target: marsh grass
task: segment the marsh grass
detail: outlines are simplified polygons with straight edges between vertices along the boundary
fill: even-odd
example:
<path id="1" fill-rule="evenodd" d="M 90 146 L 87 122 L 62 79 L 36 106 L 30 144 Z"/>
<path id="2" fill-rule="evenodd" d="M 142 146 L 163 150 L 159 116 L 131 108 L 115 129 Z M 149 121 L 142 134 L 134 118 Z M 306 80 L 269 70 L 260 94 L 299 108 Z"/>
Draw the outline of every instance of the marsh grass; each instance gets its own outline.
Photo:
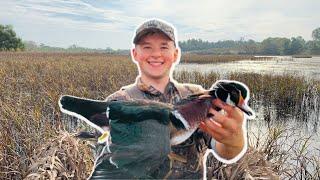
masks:
<path id="1" fill-rule="evenodd" d="M 320 161 L 319 153 L 320 153 L 319 149 L 312 149 L 308 148 L 312 143 L 311 139 L 315 140 L 315 136 L 304 136 L 300 134 L 299 129 L 295 128 L 289 128 L 285 126 L 277 126 L 269 128 L 267 132 L 258 131 L 258 133 L 250 133 L 249 145 L 253 148 L 260 153 L 264 155 L 264 159 L 273 164 L 272 165 L 273 171 L 280 175 L 280 179 L 319 179 L 320 177 L 319 165 Z M 289 139 L 294 140 L 290 141 Z"/>
<path id="2" fill-rule="evenodd" d="M 104 99 L 110 94 L 123 86 L 134 82 L 137 75 L 137 69 L 128 56 L 83 53 L 79 54 L 49 53 L 0 53 L 0 154 L 0 179 L 21 179 L 32 173 L 40 173 L 29 168 L 34 162 L 33 156 L 42 152 L 40 148 L 57 146 L 57 141 L 50 141 L 60 136 L 60 130 L 72 132 L 88 127 L 77 120 L 61 113 L 57 103 L 60 96 L 66 94 L 95 99 Z M 233 73 L 229 78 L 245 82 L 252 91 L 252 105 L 261 103 L 267 107 L 276 107 L 277 115 L 295 113 L 299 121 L 307 120 L 304 115 L 308 115 L 310 108 L 314 109 L 312 117 L 319 118 L 319 99 L 320 85 L 319 81 L 306 81 L 305 79 L 289 75 L 277 76 L 248 73 Z M 296 159 L 292 165 L 296 170 L 290 170 L 285 169 L 288 157 L 282 155 L 281 144 L 266 141 L 266 145 L 259 141 L 259 146 L 251 145 L 262 153 L 261 157 L 273 163 L 270 167 L 272 171 L 277 170 L 283 177 L 297 177 L 305 173 L 308 178 L 310 173 L 315 178 L 320 171 L 319 158 L 311 156 L 305 150 L 309 142 L 297 144 L 299 146 L 294 150 L 295 154 L 290 154 L 290 158 Z M 213 73 L 204 74 L 199 72 L 184 72 L 174 73 L 175 79 L 181 82 L 196 83 L 208 88 L 219 78 L 219 74 Z M 271 131 L 267 134 L 272 136 L 274 141 L 278 141 L 278 134 L 283 132 Z M 270 108 L 264 115 L 266 122 L 269 114 L 274 110 Z M 297 137 L 297 141 L 301 141 L 304 137 Z M 86 152 L 83 150 L 79 150 L 79 154 Z M 316 170 L 311 173 L 310 167 Z"/>
<path id="3" fill-rule="evenodd" d="M 181 63 L 196 63 L 200 64 L 217 63 L 224 63 L 242 60 L 265 60 L 274 59 L 271 57 L 258 57 L 247 55 L 204 55 L 188 53 L 189 54 L 183 54 L 181 58 Z"/>
<path id="4" fill-rule="evenodd" d="M 0 177 L 7 179 L 15 178 L 20 179 L 24 176 L 34 150 L 49 139 L 56 135 L 56 130 L 62 129 L 69 130 L 78 124 L 62 116 L 58 107 L 58 100 L 61 95 L 68 94 L 83 97 L 98 99 L 103 99 L 113 92 L 117 90 L 122 86 L 134 81 L 136 74 L 135 66 L 126 56 L 108 56 L 101 54 L 72 54 L 28 53 L 5 53 L 0 55 L 0 121 L 0 130 L 1 134 L 0 139 L 0 160 Z"/>
<path id="5" fill-rule="evenodd" d="M 74 137 L 75 136 L 66 132 L 59 132 L 59 135 L 49 140 L 40 148 L 36 149 L 36 150 L 33 156 L 30 160 L 30 165 L 27 172 L 26 180 L 41 179 L 86 179 L 90 174 L 92 170 L 93 162 L 93 158 L 91 150 L 88 146 L 85 141 L 82 141 Z"/>

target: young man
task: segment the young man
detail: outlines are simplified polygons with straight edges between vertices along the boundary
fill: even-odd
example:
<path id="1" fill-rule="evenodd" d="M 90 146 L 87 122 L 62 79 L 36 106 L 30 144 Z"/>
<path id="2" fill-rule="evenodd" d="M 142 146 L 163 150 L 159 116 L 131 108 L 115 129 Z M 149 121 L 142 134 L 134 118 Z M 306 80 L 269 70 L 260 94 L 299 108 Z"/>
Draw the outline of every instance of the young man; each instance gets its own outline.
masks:
<path id="1" fill-rule="evenodd" d="M 202 87 L 198 85 L 186 84 L 180 84 L 173 80 L 171 76 L 174 65 L 179 61 L 180 55 L 180 51 L 175 31 L 172 25 L 160 20 L 154 19 L 145 22 L 137 28 L 133 41 L 134 45 L 131 53 L 133 61 L 137 64 L 140 74 L 137 78 L 135 83 L 122 88 L 118 91 L 108 97 L 107 100 L 121 99 L 123 100 L 132 98 L 135 99 L 147 99 L 169 103 L 174 103 L 189 95 L 203 91 Z M 171 171 L 169 178 L 201 178 L 202 155 L 208 147 L 212 149 L 217 153 L 216 158 L 222 161 L 239 159 L 243 155 L 246 150 L 244 135 L 242 127 L 244 119 L 243 113 L 237 108 L 228 105 L 217 99 L 211 103 L 223 109 L 225 113 L 223 114 L 212 109 L 209 110 L 214 116 L 205 120 L 200 126 L 200 129 L 195 132 L 188 140 L 183 143 L 172 147 L 172 150 L 175 154 Z"/>

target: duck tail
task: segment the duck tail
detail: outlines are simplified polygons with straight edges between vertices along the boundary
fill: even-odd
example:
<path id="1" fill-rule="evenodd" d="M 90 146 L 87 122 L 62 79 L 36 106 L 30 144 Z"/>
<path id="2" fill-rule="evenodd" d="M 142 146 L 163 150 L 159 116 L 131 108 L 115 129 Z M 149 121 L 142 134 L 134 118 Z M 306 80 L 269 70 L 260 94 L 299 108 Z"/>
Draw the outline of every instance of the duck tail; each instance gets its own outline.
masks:
<path id="1" fill-rule="evenodd" d="M 91 126 L 97 129 L 102 133 L 104 132 L 103 128 L 101 127 L 105 126 L 109 126 L 109 122 L 108 118 L 106 114 L 109 103 L 104 101 L 99 101 L 71 96 L 65 95 L 67 96 L 62 96 L 59 101 L 59 105 L 60 109 L 62 112 L 67 114 L 78 118 L 84 121 L 90 125 Z"/>

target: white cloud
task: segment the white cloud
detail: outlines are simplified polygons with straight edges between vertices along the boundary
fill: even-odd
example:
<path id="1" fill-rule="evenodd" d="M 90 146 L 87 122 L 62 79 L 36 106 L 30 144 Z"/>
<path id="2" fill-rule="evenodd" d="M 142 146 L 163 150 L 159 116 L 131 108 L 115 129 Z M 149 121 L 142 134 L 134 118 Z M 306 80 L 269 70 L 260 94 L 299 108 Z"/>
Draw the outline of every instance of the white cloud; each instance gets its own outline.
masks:
<path id="1" fill-rule="evenodd" d="M 267 37 L 289 37 L 301 35 L 306 39 L 310 39 L 311 31 L 319 26 L 320 13 L 318 13 L 318 7 L 320 7 L 320 1 L 316 0 L 308 0 L 304 1 L 294 0 L 284 0 L 280 1 L 272 0 L 262 0 L 258 1 L 250 0 L 241 0 L 237 1 L 225 0 L 182 0 L 173 1 L 167 0 L 149 1 L 145 0 L 129 1 L 125 0 L 113 1 L 108 1 L 100 0 L 96 1 L 84 0 L 71 0 L 67 1 L 59 0 L 44 0 L 40 2 L 35 0 L 5 1 L 0 0 L 0 17 L 1 23 L 8 23 L 13 24 L 24 39 L 32 40 L 31 38 L 47 43 L 54 42 L 59 45 L 57 34 L 64 34 L 65 39 L 60 46 L 65 46 L 79 42 L 80 38 L 83 46 L 99 46 L 103 47 L 104 39 L 112 39 L 114 42 L 108 42 L 108 46 L 116 48 L 129 48 L 131 43 L 131 37 L 136 26 L 148 18 L 156 17 L 161 18 L 173 24 L 177 27 L 180 41 L 191 38 L 201 38 L 205 40 L 214 41 L 229 39 L 239 39 L 242 37 L 258 40 L 262 40 Z M 49 31 L 53 33 L 46 37 L 43 31 Z M 88 34 L 92 34 L 91 38 L 97 38 L 94 40 L 86 38 Z M 32 32 L 38 32 L 38 34 L 32 34 Z M 118 42 L 116 36 L 118 36 Z"/>
<path id="2" fill-rule="evenodd" d="M 136 17 L 128 16 L 123 12 L 117 10 L 107 9 L 101 9 L 94 7 L 91 5 L 78 0 L 66 1 L 59 0 L 47 1 L 41 1 L 41 2 L 34 0 L 29 0 L 25 1 L 21 1 L 6 3 L 7 6 L 5 12 L 4 16 L 8 18 L 10 14 L 17 17 L 9 19 L 20 19 L 31 23 L 32 22 L 36 24 L 48 24 L 63 25 L 67 28 L 72 28 L 76 29 L 79 28 L 83 29 L 100 30 L 112 30 L 116 31 L 127 26 L 127 23 L 132 21 L 136 23 L 140 22 L 142 20 Z M 99 22 L 91 21 L 93 22 L 88 22 L 85 18 L 86 17 L 93 19 L 98 18 L 101 20 Z M 79 20 L 75 20 L 70 17 L 75 17 L 79 16 Z M 64 15 L 66 16 L 57 16 L 60 14 Z"/>

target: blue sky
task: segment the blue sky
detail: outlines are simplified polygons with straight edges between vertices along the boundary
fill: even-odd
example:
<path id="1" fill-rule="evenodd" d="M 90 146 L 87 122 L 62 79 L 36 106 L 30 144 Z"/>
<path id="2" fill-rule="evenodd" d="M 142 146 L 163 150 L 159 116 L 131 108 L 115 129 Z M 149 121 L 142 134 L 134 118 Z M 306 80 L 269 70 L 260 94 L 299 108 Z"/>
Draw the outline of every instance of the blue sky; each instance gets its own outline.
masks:
<path id="1" fill-rule="evenodd" d="M 63 47 L 67 47 L 74 44 L 84 47 L 97 48 L 103 48 L 110 47 L 116 49 L 129 49 L 132 45 L 132 37 L 136 26 L 149 18 L 159 18 L 167 21 L 176 26 L 179 40 L 186 40 L 192 38 L 199 38 L 210 41 L 227 40 L 239 40 L 242 36 L 246 39 L 253 39 L 257 41 L 261 41 L 267 37 L 289 37 L 301 36 L 307 40 L 311 40 L 311 31 L 320 26 L 319 0 L 240 0 L 236 1 L 232 0 L 153 0 L 137 0 L 133 1 L 117 0 L 30 0 L 0 0 L 0 24 L 12 24 L 18 36 L 25 40 L 30 40 L 52 46 Z"/>

